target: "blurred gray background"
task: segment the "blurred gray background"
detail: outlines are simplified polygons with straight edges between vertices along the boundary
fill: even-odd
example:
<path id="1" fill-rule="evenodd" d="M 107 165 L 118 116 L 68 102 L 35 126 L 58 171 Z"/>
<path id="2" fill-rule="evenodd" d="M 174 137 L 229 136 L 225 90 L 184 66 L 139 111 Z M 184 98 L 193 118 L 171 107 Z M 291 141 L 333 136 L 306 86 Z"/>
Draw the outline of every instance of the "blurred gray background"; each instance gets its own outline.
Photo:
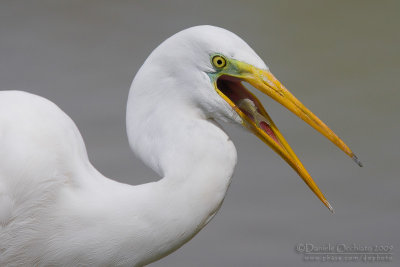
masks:
<path id="1" fill-rule="evenodd" d="M 103 174 L 116 180 L 132 184 L 144 183 L 158 179 L 155 173 L 142 164 L 130 151 L 125 131 L 125 106 L 130 84 L 135 74 L 150 52 L 167 37 L 187 27 L 203 24 L 210 24 L 226 28 L 241 36 L 266 62 L 287 88 L 324 121 L 355 151 L 365 166 L 361 169 L 350 159 L 310 127 L 266 96 L 260 97 L 268 111 L 336 210 L 333 215 L 323 206 L 288 165 L 252 134 L 224 125 L 237 146 L 239 160 L 232 184 L 221 210 L 214 220 L 193 239 L 179 250 L 151 266 L 340 266 L 364 266 L 366 263 L 338 263 L 307 262 L 294 249 L 298 243 L 308 243 L 317 246 L 343 244 L 360 246 L 393 245 L 393 261 L 386 263 L 379 262 L 368 265 L 399 266 L 400 224 L 400 182 L 398 170 L 400 155 L 399 131 L 400 23 L 400 1 L 182 1 L 105 1 L 97 0 L 75 1 L 34 1 L 0 0 L 0 90 L 25 90 L 45 97 L 55 102 L 76 122 L 86 142 L 90 159 Z"/>

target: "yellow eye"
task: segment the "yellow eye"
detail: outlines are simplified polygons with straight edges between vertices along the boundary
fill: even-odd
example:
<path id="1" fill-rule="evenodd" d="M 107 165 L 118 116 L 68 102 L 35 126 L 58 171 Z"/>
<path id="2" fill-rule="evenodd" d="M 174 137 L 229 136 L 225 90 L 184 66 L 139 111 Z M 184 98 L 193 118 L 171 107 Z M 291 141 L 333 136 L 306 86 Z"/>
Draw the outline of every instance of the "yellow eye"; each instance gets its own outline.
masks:
<path id="1" fill-rule="evenodd" d="M 226 66 L 226 62 L 225 58 L 224 58 L 221 56 L 217 55 L 212 58 L 212 62 L 214 66 L 218 68 L 222 68 Z"/>

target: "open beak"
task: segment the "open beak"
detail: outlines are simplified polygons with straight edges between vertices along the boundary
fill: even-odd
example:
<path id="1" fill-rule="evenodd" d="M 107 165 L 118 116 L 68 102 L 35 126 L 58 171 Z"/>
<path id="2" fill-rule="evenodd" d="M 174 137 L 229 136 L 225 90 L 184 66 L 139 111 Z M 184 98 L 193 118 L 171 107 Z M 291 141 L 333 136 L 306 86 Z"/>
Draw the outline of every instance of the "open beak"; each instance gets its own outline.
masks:
<path id="1" fill-rule="evenodd" d="M 331 141 L 353 159 L 358 164 L 362 166 L 355 155 L 349 148 L 333 131 L 308 109 L 296 98 L 267 70 L 259 69 L 251 65 L 233 59 L 231 68 L 232 72 L 223 74 L 216 80 L 215 85 L 217 93 L 236 111 L 243 121 L 243 125 L 249 129 L 257 136 L 277 153 L 293 168 L 315 194 L 324 204 L 329 210 L 333 212 L 333 208 L 326 199 L 310 175 L 289 145 L 280 132 L 258 99 L 242 85 L 241 81 L 246 81 L 260 91 L 266 94 L 281 104 L 303 120 Z"/>

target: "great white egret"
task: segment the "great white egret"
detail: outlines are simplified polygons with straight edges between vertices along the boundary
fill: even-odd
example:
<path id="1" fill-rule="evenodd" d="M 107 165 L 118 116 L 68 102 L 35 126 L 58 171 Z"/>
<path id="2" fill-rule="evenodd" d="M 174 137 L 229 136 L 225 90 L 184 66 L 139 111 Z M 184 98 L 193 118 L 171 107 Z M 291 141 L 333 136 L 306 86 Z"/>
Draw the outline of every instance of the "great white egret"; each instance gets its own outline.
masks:
<path id="1" fill-rule="evenodd" d="M 329 128 L 301 103 L 272 75 L 263 61 L 242 39 L 227 30 L 210 26 L 197 26 L 177 33 L 165 41 L 152 52 L 138 72 L 132 84 L 127 107 L 127 132 L 132 150 L 163 178 L 159 181 L 135 186 L 119 183 L 103 176 L 89 162 L 82 137 L 74 122 L 52 102 L 41 97 L 20 91 L 0 91 L 0 266 L 142 266 L 162 258 L 180 247 L 202 229 L 217 212 L 226 194 L 237 160 L 235 146 L 218 124 L 222 121 L 229 121 L 247 128 L 279 154 L 299 175 L 328 209 L 332 208 L 286 141 L 258 99 L 241 84 L 244 80 L 287 108 L 321 133 L 357 162 L 355 155 Z"/>

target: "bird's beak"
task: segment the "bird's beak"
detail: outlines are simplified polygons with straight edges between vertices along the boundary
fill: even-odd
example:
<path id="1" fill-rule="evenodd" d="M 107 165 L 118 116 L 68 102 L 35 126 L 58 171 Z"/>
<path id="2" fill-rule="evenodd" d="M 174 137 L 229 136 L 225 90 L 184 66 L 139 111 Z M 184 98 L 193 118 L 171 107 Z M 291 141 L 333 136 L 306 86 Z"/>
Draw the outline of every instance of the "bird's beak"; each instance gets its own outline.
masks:
<path id="1" fill-rule="evenodd" d="M 267 70 L 259 69 L 249 64 L 234 60 L 231 64 L 231 71 L 220 76 L 216 81 L 215 87 L 219 95 L 236 111 L 243 121 L 243 125 L 249 129 L 257 136 L 277 153 L 293 168 L 320 200 L 333 212 L 333 208 L 326 199 L 310 175 L 282 135 L 258 99 L 241 84 L 241 80 L 247 82 L 262 92 L 275 100 L 291 111 L 330 140 L 337 146 L 356 161 L 361 166 L 355 155 L 349 148 L 335 133 L 296 98 L 276 79 L 272 73 Z"/>

